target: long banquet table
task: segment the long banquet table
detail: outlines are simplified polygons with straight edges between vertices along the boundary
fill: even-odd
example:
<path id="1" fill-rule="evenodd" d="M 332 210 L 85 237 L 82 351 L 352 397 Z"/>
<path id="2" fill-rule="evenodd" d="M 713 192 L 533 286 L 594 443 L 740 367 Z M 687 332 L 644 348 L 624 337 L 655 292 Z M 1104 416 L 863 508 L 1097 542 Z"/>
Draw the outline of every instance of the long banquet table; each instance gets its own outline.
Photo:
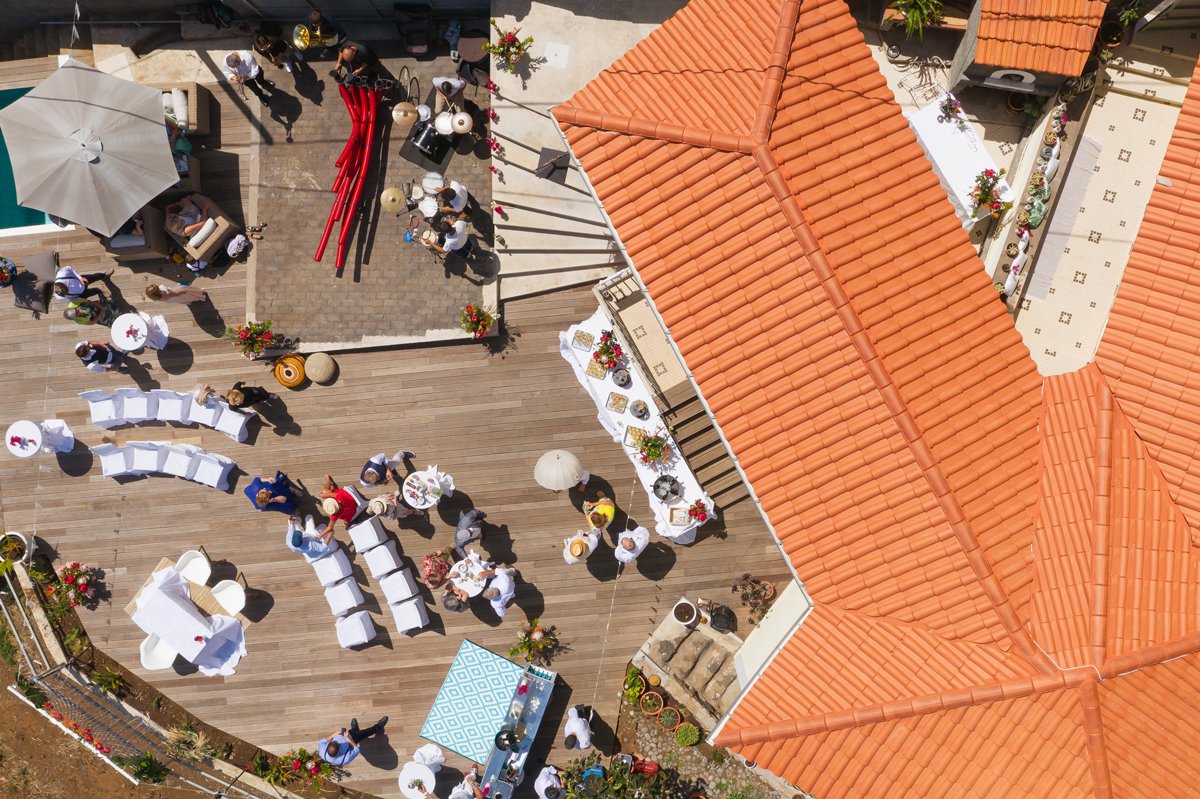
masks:
<path id="1" fill-rule="evenodd" d="M 602 332 L 614 329 L 603 308 L 599 308 L 592 316 L 560 333 L 560 354 L 571 366 L 577 378 L 598 409 L 597 417 L 601 424 L 623 448 L 648 496 L 650 507 L 656 519 L 655 532 L 679 544 L 691 544 L 695 539 L 699 524 L 686 518 L 686 509 L 697 500 L 702 500 L 711 513 L 712 503 L 687 465 L 672 438 L 671 443 L 672 457 L 664 464 L 654 466 L 643 464 L 636 447 L 627 443 L 626 434 L 629 427 L 639 427 L 651 433 L 667 434 L 667 425 L 659 413 L 650 389 L 635 368 L 628 366 L 632 381 L 628 388 L 618 387 L 609 372 L 599 378 L 588 375 L 587 369 Z M 654 482 L 664 474 L 671 474 L 683 488 L 683 497 L 669 503 L 659 500 L 653 493 Z M 625 395 L 629 403 L 621 412 L 609 407 L 609 396 L 614 392 Z M 645 420 L 634 417 L 630 409 L 637 400 L 644 401 L 651 412 Z M 576 345 L 576 335 L 579 331 L 595 339 L 591 348 L 583 349 Z M 672 523 L 672 509 L 685 518 L 681 523 Z"/>

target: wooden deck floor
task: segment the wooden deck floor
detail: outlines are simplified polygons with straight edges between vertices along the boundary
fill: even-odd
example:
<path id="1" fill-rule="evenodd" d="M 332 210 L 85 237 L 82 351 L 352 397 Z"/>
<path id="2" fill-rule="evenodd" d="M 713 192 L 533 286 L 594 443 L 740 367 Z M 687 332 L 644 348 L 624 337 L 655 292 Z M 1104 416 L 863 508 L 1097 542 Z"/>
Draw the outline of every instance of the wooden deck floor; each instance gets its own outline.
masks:
<path id="1" fill-rule="evenodd" d="M 510 304 L 502 310 L 518 337 L 506 357 L 490 357 L 476 344 L 340 354 L 337 384 L 286 394 L 289 423 L 262 427 L 241 445 L 212 430 L 145 425 L 106 432 L 91 426 L 78 391 L 133 385 L 131 377 L 88 373 L 71 353 L 76 340 L 106 332 L 66 322 L 56 310 L 38 321 L 5 303 L 0 312 L 5 336 L 0 355 L 0 420 L 63 418 L 84 444 L 145 439 L 193 443 L 238 461 L 237 482 L 229 494 L 172 478 L 157 477 L 120 484 L 104 478 L 88 453 L 30 459 L 0 458 L 0 520 L 6 529 L 33 532 L 65 558 L 86 560 L 103 568 L 111 599 L 84 619 L 96 644 L 205 721 L 274 752 L 308 745 L 357 716 L 364 724 L 385 713 L 391 717 L 386 740 L 371 742 L 350 770 L 353 787 L 385 797 L 399 796 L 395 770 L 422 741 L 417 734 L 454 654 L 464 637 L 503 654 L 527 614 L 556 625 L 571 650 L 554 663 L 562 678 L 538 754 L 554 759 L 566 701 L 593 703 L 602 719 L 613 720 L 624 665 L 680 594 L 729 598 L 729 585 L 743 570 L 782 580 L 787 570 L 750 501 L 733 508 L 722 521 L 723 537 L 704 537 L 691 548 L 671 548 L 661 538 L 618 580 L 610 550 L 599 550 L 587 567 L 564 567 L 560 539 L 577 528 L 580 518 L 567 493 L 549 493 L 532 482 L 532 464 L 545 449 L 564 446 L 578 453 L 595 476 L 591 489 L 607 486 L 622 509 L 648 520 L 646 499 L 624 454 L 599 426 L 594 408 L 557 352 L 557 332 L 595 310 L 591 292 L 579 289 Z M 286 519 L 280 514 L 255 512 L 240 492 L 251 476 L 281 468 L 316 491 L 324 471 L 352 483 L 367 456 L 404 447 L 415 451 L 417 466 L 435 463 L 453 476 L 461 493 L 427 523 L 388 525 L 407 557 L 416 559 L 451 542 L 458 509 L 468 502 L 488 512 L 491 551 L 521 571 L 516 605 L 501 624 L 487 612 L 447 615 L 432 607 L 433 627 L 412 638 L 389 633 L 391 618 L 378 613 L 383 594 L 355 559 L 355 573 L 382 632 L 376 644 L 360 652 L 339 649 L 326 603 L 309 566 L 282 546 Z M 199 545 L 243 574 L 261 599 L 248 610 L 247 655 L 232 678 L 142 671 L 137 658 L 142 633 L 122 611 L 157 562 Z M 223 389 L 237 379 L 270 383 L 268 369 L 240 360 L 229 346 L 198 326 L 188 308 L 141 301 L 142 290 L 157 268 L 174 275 L 166 264 L 117 269 L 116 284 L 129 302 L 166 314 L 176 341 L 160 356 L 140 355 L 151 368 L 139 383 L 184 391 L 202 382 Z M 202 154 L 207 192 L 219 203 L 247 209 L 253 129 L 227 94 L 221 91 L 221 154 Z M 52 247 L 82 272 L 107 267 L 109 260 L 86 233 L 70 232 L 29 239 L 0 239 L 0 253 L 13 258 Z M 246 269 L 236 264 L 224 274 L 200 278 L 225 321 L 245 317 Z"/>

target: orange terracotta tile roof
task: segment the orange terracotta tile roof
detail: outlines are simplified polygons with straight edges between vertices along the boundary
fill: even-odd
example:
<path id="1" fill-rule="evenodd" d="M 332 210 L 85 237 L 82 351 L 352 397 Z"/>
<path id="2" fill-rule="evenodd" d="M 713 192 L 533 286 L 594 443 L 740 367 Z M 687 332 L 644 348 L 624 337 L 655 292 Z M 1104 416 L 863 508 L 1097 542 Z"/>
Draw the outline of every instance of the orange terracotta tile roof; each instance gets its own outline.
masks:
<path id="1" fill-rule="evenodd" d="M 1149 229 L 1158 259 L 1171 239 L 1179 250 L 1141 278 L 1114 336 L 1124 336 L 1118 353 L 1106 335 L 1099 362 L 1075 374 L 1041 379 L 842 0 L 694 0 L 561 107 L 556 117 L 815 607 L 725 720 L 716 740 L 824 798 L 891 796 L 898 784 L 925 796 L 990 796 L 1012 790 L 1038 796 L 1112 796 L 1121 767 L 1147 796 L 1174 785 L 1154 769 L 1128 769 L 1116 761 L 1133 757 L 1101 707 L 1131 672 L 1200 650 L 1200 566 L 1189 536 L 1200 510 L 1200 327 L 1199 206 L 1189 180 L 1200 173 L 1200 96 L 1184 110 L 1180 123 L 1193 155 L 1166 156 L 1176 188 L 1158 187 L 1147 221 L 1167 223 L 1182 210 L 1195 213 L 1179 229 Z M 729 51 L 707 56 L 709 31 L 733 30 L 750 70 L 739 70 Z M 729 74 L 741 81 L 739 105 L 715 118 L 710 99 Z M 1174 712 L 1143 702 L 1144 722 L 1179 727 Z M 1166 300 L 1157 289 L 1163 277 L 1182 282 Z"/>
<path id="2" fill-rule="evenodd" d="M 981 0 L 979 25 L 974 60 L 977 64 L 1071 76 L 1079 76 L 1094 44 L 1108 0 Z"/>

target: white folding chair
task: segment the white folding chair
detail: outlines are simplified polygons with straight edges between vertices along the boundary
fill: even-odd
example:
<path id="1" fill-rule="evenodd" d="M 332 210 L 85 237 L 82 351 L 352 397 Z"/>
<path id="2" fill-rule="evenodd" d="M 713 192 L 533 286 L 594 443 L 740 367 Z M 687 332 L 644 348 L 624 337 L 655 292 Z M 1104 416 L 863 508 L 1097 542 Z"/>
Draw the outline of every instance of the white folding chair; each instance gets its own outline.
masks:
<path id="1" fill-rule="evenodd" d="M 147 332 L 146 347 L 155 350 L 162 350 L 167 345 L 169 336 L 169 328 L 165 317 L 161 315 L 152 316 L 145 312 L 137 312 L 147 326 Z"/>
<path id="2" fill-rule="evenodd" d="M 190 421 L 196 424 L 208 427 L 214 427 L 225 406 L 211 399 L 203 404 L 197 403 L 194 398 L 190 398 L 190 404 L 188 410 L 188 417 Z"/>
<path id="3" fill-rule="evenodd" d="M 140 658 L 143 668 L 153 671 L 166 669 L 171 667 L 178 653 L 174 648 L 154 634 L 149 634 L 142 642 L 140 646 Z"/>
<path id="4" fill-rule="evenodd" d="M 416 749 L 413 753 L 412 758 L 413 762 L 421 764 L 426 766 L 435 773 L 439 772 L 446 761 L 445 755 L 441 748 L 436 744 L 432 743 L 428 743 Z"/>
<path id="5" fill-rule="evenodd" d="M 380 580 L 380 585 L 389 604 L 397 604 L 418 595 L 419 592 L 411 571 L 406 568 L 388 575 Z"/>
<path id="6" fill-rule="evenodd" d="M 188 413 L 191 403 L 191 395 L 162 389 L 156 389 L 149 392 L 157 398 L 157 421 L 188 424 Z"/>
<path id="7" fill-rule="evenodd" d="M 169 446 L 157 442 L 137 441 L 139 442 L 128 442 L 127 449 L 131 454 L 131 460 L 130 467 L 133 472 L 140 474 L 158 473 L 162 471 L 169 451 Z"/>
<path id="8" fill-rule="evenodd" d="M 234 465 L 233 461 L 223 457 L 207 453 L 196 453 L 197 467 L 191 479 L 199 483 L 225 491 L 228 487 L 227 478 Z"/>
<path id="9" fill-rule="evenodd" d="M 222 410 L 215 423 L 214 429 L 227 435 L 236 441 L 241 442 L 245 440 L 248 434 L 247 427 L 248 423 L 253 416 L 236 409 L 231 408 L 226 405 Z"/>
<path id="10" fill-rule="evenodd" d="M 342 616 L 363 602 L 363 596 L 353 578 L 346 578 L 340 582 L 325 589 L 325 597 L 334 616 Z"/>
<path id="11" fill-rule="evenodd" d="M 91 452 L 100 458 L 103 477 L 115 477 L 132 474 L 131 465 L 131 454 L 127 449 L 108 444 L 103 444 L 90 448 Z"/>
<path id="12" fill-rule="evenodd" d="M 211 576 L 211 564 L 204 552 L 197 550 L 190 550 L 183 553 L 176 562 L 175 568 L 187 581 L 201 585 L 205 585 Z"/>
<path id="13" fill-rule="evenodd" d="M 377 630 L 367 611 L 363 610 L 338 619 L 335 625 L 338 641 L 343 648 L 349 648 L 367 643 L 377 635 Z"/>
<path id="14" fill-rule="evenodd" d="M 122 412 L 123 398 L 119 395 L 113 395 L 101 390 L 92 390 L 78 394 L 89 403 L 90 420 L 94 425 L 104 428 L 110 428 L 124 423 Z"/>
<path id="15" fill-rule="evenodd" d="M 188 480 L 192 480 L 199 463 L 197 455 L 199 448 L 188 445 L 176 444 L 167 447 L 166 456 L 160 472 L 164 474 L 178 477 Z"/>
<path id="16" fill-rule="evenodd" d="M 235 580 L 221 580 L 210 590 L 213 596 L 226 612 L 232 615 L 239 613 L 246 605 L 246 593 L 244 587 Z"/>
<path id="17" fill-rule="evenodd" d="M 350 576 L 351 572 L 351 567 L 344 550 L 338 549 L 330 555 L 311 562 L 311 564 L 322 587 L 327 588 Z"/>
<path id="18" fill-rule="evenodd" d="M 370 516 L 362 522 L 352 525 L 349 529 L 349 534 L 356 549 L 360 553 L 365 552 L 387 541 L 387 534 L 377 516 Z"/>
<path id="19" fill-rule="evenodd" d="M 364 558 L 369 568 L 372 578 L 377 579 L 400 568 L 401 564 L 397 554 L 395 542 L 389 540 L 381 545 L 373 547 L 364 553 Z"/>
<path id="20" fill-rule="evenodd" d="M 419 596 L 391 606 L 398 633 L 404 633 L 427 626 L 429 622 L 429 616 L 423 599 Z"/>
<path id="21" fill-rule="evenodd" d="M 135 424 L 156 418 L 157 408 L 157 398 L 151 394 L 134 388 L 118 388 L 117 393 L 123 397 L 123 407 L 122 412 L 125 422 Z"/>

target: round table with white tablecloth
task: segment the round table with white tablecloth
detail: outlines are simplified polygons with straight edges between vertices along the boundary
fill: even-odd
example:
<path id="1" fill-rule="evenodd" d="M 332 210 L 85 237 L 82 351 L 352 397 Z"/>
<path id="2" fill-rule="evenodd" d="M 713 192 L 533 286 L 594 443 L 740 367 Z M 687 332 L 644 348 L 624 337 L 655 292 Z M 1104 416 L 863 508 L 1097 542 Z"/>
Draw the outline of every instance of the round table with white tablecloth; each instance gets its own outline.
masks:
<path id="1" fill-rule="evenodd" d="M 488 583 L 488 578 L 479 576 L 485 570 L 485 566 L 478 554 L 472 552 L 468 557 L 454 564 L 448 574 L 449 579 L 453 585 L 463 591 L 470 597 L 475 597 L 482 593 Z"/>
<path id="2" fill-rule="evenodd" d="M 409 799 L 423 799 L 424 795 L 416 786 L 410 788 L 410 784 L 419 781 L 424 788 L 432 795 L 435 787 L 435 776 L 433 770 L 426 765 L 414 762 L 409 762 L 402 769 L 399 775 L 398 782 L 402 794 Z"/>
<path id="3" fill-rule="evenodd" d="M 10 425 L 5 435 L 5 442 L 10 452 L 14 455 L 21 458 L 28 458 L 38 453 L 42 442 L 42 428 L 34 422 L 26 420 L 19 420 Z"/>
<path id="4" fill-rule="evenodd" d="M 126 313 L 117 317 L 111 326 L 111 343 L 117 348 L 125 352 L 133 352 L 141 349 L 146 343 L 149 331 L 147 322 L 137 313 Z"/>

